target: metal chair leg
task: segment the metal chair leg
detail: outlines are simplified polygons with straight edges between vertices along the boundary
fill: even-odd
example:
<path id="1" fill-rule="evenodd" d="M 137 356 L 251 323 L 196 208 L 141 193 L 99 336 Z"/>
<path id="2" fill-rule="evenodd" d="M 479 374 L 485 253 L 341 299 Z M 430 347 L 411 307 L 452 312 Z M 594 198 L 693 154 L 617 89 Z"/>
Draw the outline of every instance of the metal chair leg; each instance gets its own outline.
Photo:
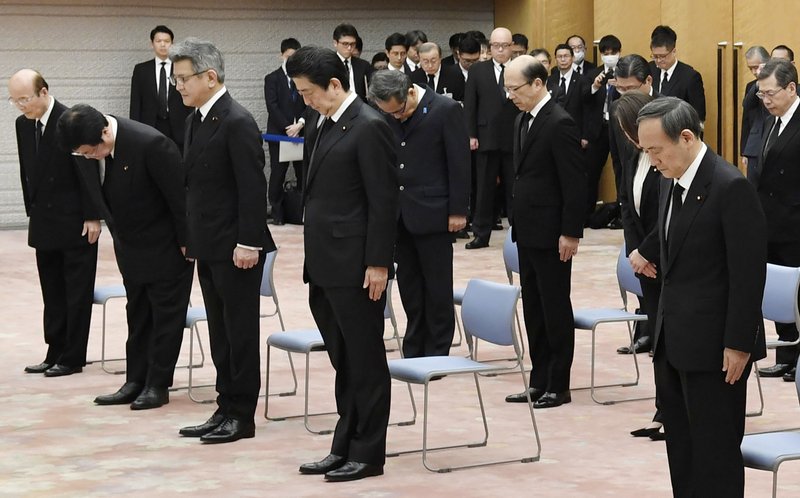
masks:
<path id="1" fill-rule="evenodd" d="M 764 400 L 762 387 L 759 373 L 758 372 L 758 367 L 757 362 L 753 362 L 753 369 L 756 379 L 759 397 L 760 403 L 760 408 L 756 411 L 752 412 L 748 412 L 744 415 L 747 417 L 754 417 L 763 415 L 764 405 Z"/>

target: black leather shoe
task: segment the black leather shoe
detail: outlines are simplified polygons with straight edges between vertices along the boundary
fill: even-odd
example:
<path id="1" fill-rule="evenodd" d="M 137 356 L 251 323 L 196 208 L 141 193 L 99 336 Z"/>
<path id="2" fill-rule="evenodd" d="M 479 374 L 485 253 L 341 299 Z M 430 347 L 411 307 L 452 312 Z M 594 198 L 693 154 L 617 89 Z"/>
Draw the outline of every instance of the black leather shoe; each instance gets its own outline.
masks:
<path id="1" fill-rule="evenodd" d="M 455 233 L 455 238 L 458 239 L 468 239 L 471 237 L 470 236 L 466 229 L 463 229 L 456 232 Z"/>
<path id="2" fill-rule="evenodd" d="M 763 368 L 758 369 L 758 374 L 762 377 L 781 377 L 785 374 L 789 372 L 793 367 L 789 364 L 782 364 L 778 363 L 773 366 L 769 367 Z"/>
<path id="3" fill-rule="evenodd" d="M 540 397 L 533 405 L 534 408 L 551 408 L 560 406 L 571 402 L 571 395 L 570 391 L 566 391 L 559 393 L 547 392 Z"/>
<path id="4" fill-rule="evenodd" d="M 636 354 L 647 352 L 649 352 L 652 347 L 651 341 L 649 337 L 641 337 L 634 342 L 634 350 Z M 631 348 L 628 346 L 624 346 L 617 349 L 617 354 L 631 354 Z"/>
<path id="5" fill-rule="evenodd" d="M 337 469 L 329 471 L 325 475 L 325 480 L 332 482 L 340 482 L 357 480 L 369 477 L 383 475 L 383 466 L 361 463 L 353 461 L 349 461 Z"/>
<path id="6" fill-rule="evenodd" d="M 82 372 L 82 366 L 72 367 L 60 364 L 56 364 L 44 372 L 44 376 L 49 377 L 55 377 L 66 376 Z"/>
<path id="7" fill-rule="evenodd" d="M 143 410 L 157 408 L 169 403 L 168 388 L 145 387 L 138 396 L 131 404 L 130 408 L 133 410 Z"/>
<path id="8" fill-rule="evenodd" d="M 525 391 L 515 394 L 508 395 L 505 399 L 506 402 L 511 403 L 527 403 L 528 399 Z M 543 396 L 546 392 L 544 389 L 531 388 L 527 389 L 530 394 L 530 398 L 532 402 L 535 402 Z"/>
<path id="9" fill-rule="evenodd" d="M 493 225 L 492 230 L 495 231 L 501 231 L 503 230 L 503 226 L 501 222 L 497 222 Z"/>
<path id="10" fill-rule="evenodd" d="M 29 373 L 39 374 L 43 373 L 52 367 L 54 365 L 44 362 L 36 365 L 25 366 L 24 372 Z"/>
<path id="11" fill-rule="evenodd" d="M 489 241 L 481 237 L 476 236 L 473 240 L 465 244 L 465 249 L 473 249 L 484 248 L 489 246 Z"/>
<path id="12" fill-rule="evenodd" d="M 275 225 L 277 226 L 281 226 L 285 224 L 284 220 L 281 218 L 276 218 L 278 219 L 273 219 L 269 221 L 269 224 Z"/>
<path id="13" fill-rule="evenodd" d="M 330 454 L 318 462 L 302 464 L 299 468 L 299 472 L 302 474 L 323 474 L 338 469 L 347 463 L 346 457 Z"/>
<path id="14" fill-rule="evenodd" d="M 642 428 L 630 432 L 631 435 L 635 437 L 650 437 L 655 434 L 659 433 L 660 428 Z"/>
<path id="15" fill-rule="evenodd" d="M 783 375 L 783 380 L 787 382 L 795 382 L 796 378 L 796 368 L 792 368 L 790 371 Z"/>
<path id="16" fill-rule="evenodd" d="M 665 439 L 665 433 L 662 431 L 657 431 L 656 433 L 649 435 L 649 438 L 653 441 L 664 441 Z"/>
<path id="17" fill-rule="evenodd" d="M 255 425 L 253 421 L 247 422 L 232 418 L 227 418 L 214 430 L 200 437 L 200 442 L 208 444 L 212 444 L 233 442 L 245 438 L 253 438 L 255 434 Z"/>
<path id="18" fill-rule="evenodd" d="M 199 425 L 184 427 L 179 430 L 179 435 L 186 437 L 201 437 L 213 431 L 225 421 L 226 417 L 219 413 L 215 413 L 204 423 Z"/>
<path id="19" fill-rule="evenodd" d="M 132 402 L 137 399 L 143 388 L 142 384 L 131 382 L 127 382 L 116 392 L 109 395 L 102 395 L 95 398 L 94 403 L 101 405 L 110 405 L 127 404 Z"/>

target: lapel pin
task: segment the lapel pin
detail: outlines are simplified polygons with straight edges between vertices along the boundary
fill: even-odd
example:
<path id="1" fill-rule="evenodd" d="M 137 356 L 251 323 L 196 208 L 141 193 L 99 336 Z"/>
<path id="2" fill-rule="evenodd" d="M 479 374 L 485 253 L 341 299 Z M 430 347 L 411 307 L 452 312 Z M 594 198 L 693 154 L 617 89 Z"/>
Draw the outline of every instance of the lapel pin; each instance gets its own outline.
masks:
<path id="1" fill-rule="evenodd" d="M 126 171 L 128 170 L 128 165 L 123 165 L 123 170 Z"/>
<path id="2" fill-rule="evenodd" d="M 343 125 L 342 127 L 342 131 L 346 131 L 347 127 Z"/>
<path id="3" fill-rule="evenodd" d="M 698 195 L 697 197 L 697 201 L 700 202 L 702 202 L 704 198 L 702 195 Z"/>
<path id="4" fill-rule="evenodd" d="M 213 116 L 212 118 L 212 122 L 213 120 L 214 122 L 218 121 L 218 117 L 217 116 Z"/>

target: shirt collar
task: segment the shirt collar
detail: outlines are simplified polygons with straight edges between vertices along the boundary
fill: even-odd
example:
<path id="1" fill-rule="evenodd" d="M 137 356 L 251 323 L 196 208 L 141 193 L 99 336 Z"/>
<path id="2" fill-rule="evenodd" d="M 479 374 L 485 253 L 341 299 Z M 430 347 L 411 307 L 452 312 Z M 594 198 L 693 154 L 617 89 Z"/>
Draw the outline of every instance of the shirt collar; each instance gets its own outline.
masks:
<path id="1" fill-rule="evenodd" d="M 672 80 L 671 79 L 678 62 L 677 57 L 676 59 L 672 66 L 666 70 L 667 76 L 668 74 L 668 79 Z M 662 69 L 662 79 L 663 77 L 663 73 L 664 71 Z"/>
<path id="2" fill-rule="evenodd" d="M 341 56 L 337 51 L 336 53 L 340 60 L 344 63 L 346 61 L 350 61 L 350 58 L 345 58 Z"/>
<path id="3" fill-rule="evenodd" d="M 530 112 L 530 113 L 534 119 L 541 110 L 546 103 L 551 100 L 551 96 L 549 93 L 545 92 L 544 96 Z"/>
<path id="4" fill-rule="evenodd" d="M 284 73 L 288 78 L 288 72 L 286 67 L 287 61 L 287 59 L 284 59 L 281 66 Z"/>
<path id="5" fill-rule="evenodd" d="M 492 59 L 492 61 L 494 65 L 495 70 L 499 70 L 498 71 L 504 68 L 505 67 L 501 68 L 501 64 L 494 59 Z M 504 63 L 503 66 L 504 66 L 508 63 Z"/>
<path id="6" fill-rule="evenodd" d="M 343 102 L 334 114 L 330 118 L 334 123 L 338 122 L 338 121 L 347 109 L 357 97 L 357 94 L 351 90 L 348 94 L 347 98 Z"/>
<path id="7" fill-rule="evenodd" d="M 113 116 L 105 115 L 105 117 L 111 129 L 112 138 L 114 142 L 114 146 L 111 150 L 109 155 L 113 160 L 114 156 L 117 136 L 118 124 L 117 120 Z"/>
<path id="8" fill-rule="evenodd" d="M 567 82 L 571 81 L 572 74 L 575 66 L 571 66 L 567 72 L 563 74 L 562 75 L 559 69 L 559 82 L 561 77 L 564 77 Z"/>
<path id="9" fill-rule="evenodd" d="M 225 86 L 223 85 L 208 101 L 199 108 L 201 115 L 202 121 L 207 116 L 213 106 L 227 91 Z"/>
<path id="10" fill-rule="evenodd" d="M 701 162 L 707 151 L 707 146 L 703 142 L 698 154 L 681 177 L 673 182 L 679 184 L 684 188 L 684 192 L 688 192 L 699 168 Z"/>
<path id="11" fill-rule="evenodd" d="M 154 58 L 156 66 L 160 71 L 160 65 L 162 62 L 166 63 L 165 68 L 167 68 L 171 67 L 172 61 L 168 58 L 161 60 L 160 58 L 156 57 Z"/>
<path id="12" fill-rule="evenodd" d="M 49 117 L 54 107 L 55 99 L 51 96 L 49 96 L 49 102 L 48 107 L 44 114 L 37 120 L 42 123 L 43 128 L 46 128 Z"/>
<path id="13" fill-rule="evenodd" d="M 426 90 L 424 86 L 420 86 L 420 85 L 415 84 L 413 85 L 416 90 L 417 96 L 417 104 L 421 103 L 425 94 Z"/>
<path id="14" fill-rule="evenodd" d="M 797 109 L 800 102 L 800 96 L 796 96 L 795 100 L 785 114 L 780 117 L 782 125 L 785 125 L 789 123 Z"/>

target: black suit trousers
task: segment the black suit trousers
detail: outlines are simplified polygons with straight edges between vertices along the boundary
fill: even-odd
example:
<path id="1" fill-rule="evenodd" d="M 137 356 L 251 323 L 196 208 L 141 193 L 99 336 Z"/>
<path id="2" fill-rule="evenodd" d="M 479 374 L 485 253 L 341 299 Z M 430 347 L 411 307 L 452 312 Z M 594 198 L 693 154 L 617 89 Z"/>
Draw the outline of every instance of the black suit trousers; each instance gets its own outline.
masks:
<path id="1" fill-rule="evenodd" d="M 217 413 L 246 422 L 253 420 L 260 390 L 260 285 L 265 258 L 262 250 L 257 266 L 246 270 L 235 267 L 231 261 L 207 261 L 199 260 L 197 264 L 199 280 L 207 313 L 211 354 L 217 373 L 216 387 L 218 408 Z"/>
<path id="2" fill-rule="evenodd" d="M 294 167 L 295 178 L 297 179 L 297 185 L 302 188 L 302 162 L 279 162 L 279 144 L 274 142 L 268 142 L 268 146 L 270 158 L 270 172 L 268 190 L 268 198 L 272 209 L 271 214 L 273 219 L 283 221 L 284 215 L 283 201 L 285 196 L 284 185 L 287 171 L 290 164 Z"/>
<path id="3" fill-rule="evenodd" d="M 523 311 L 532 363 L 530 387 L 545 390 L 549 392 L 562 392 L 569 389 L 575 337 L 573 312 L 570 299 L 571 281 L 571 261 L 561 263 L 558 251 L 555 247 L 546 249 L 523 247 L 518 247 L 522 291 Z"/>
<path id="4" fill-rule="evenodd" d="M 513 156 L 512 152 L 494 151 L 478 151 L 476 158 L 475 176 L 476 190 L 475 208 L 472 220 L 472 229 L 475 236 L 483 238 L 488 241 L 490 238 L 495 219 L 495 194 L 499 175 L 505 196 L 506 213 L 508 217 L 512 217 L 511 211 L 514 173 Z"/>
<path id="5" fill-rule="evenodd" d="M 584 151 L 584 155 L 586 163 L 588 187 L 587 194 L 587 214 L 594 212 L 599 194 L 599 185 L 603 169 L 608 159 L 610 147 L 609 142 L 609 132 L 608 123 L 604 121 L 599 137 L 594 142 L 590 142 L 588 146 Z M 622 176 L 621 172 L 615 170 L 615 175 L 617 187 L 617 191 L 619 191 L 619 183 Z"/>
<path id="6" fill-rule="evenodd" d="M 744 434 L 745 422 L 747 380 L 753 364 L 749 362 L 740 380 L 733 385 L 724 382 L 725 372 L 691 372 L 681 371 L 673 367 L 666 357 L 664 344 L 658 344 L 654 361 L 657 392 L 663 419 L 672 487 L 674 497 L 742 497 L 744 493 L 744 468 L 740 446 Z M 659 341 L 669 340 L 662 331 Z"/>
<path id="7" fill-rule="evenodd" d="M 800 241 L 788 241 L 786 242 L 774 242 L 768 243 L 768 250 L 767 261 L 770 263 L 792 267 L 800 267 Z M 795 367 L 797 360 L 799 350 L 798 346 L 785 346 L 776 349 L 776 363 L 783 364 L 789 364 Z M 798 339 L 798 330 L 794 323 L 775 323 L 777 333 L 780 340 L 785 341 L 793 341 Z"/>
<path id="8" fill-rule="evenodd" d="M 357 462 L 383 466 L 385 460 L 387 427 L 390 413 L 391 383 L 383 340 L 385 292 L 379 301 L 370 301 L 366 290 L 359 287 L 321 287 L 311 283 L 309 287 L 309 301 L 311 312 L 322 335 L 332 366 L 336 371 L 335 394 L 339 419 L 336 426 L 331 447 L 331 453 Z"/>
<path id="9" fill-rule="evenodd" d="M 186 320 L 186 314 L 192 285 L 194 265 L 187 262 L 186 267 L 181 275 L 176 279 L 144 283 L 125 281 L 127 300 L 128 338 L 126 344 L 126 381 L 163 389 L 172 386 L 175 366 L 180 352 Z"/>
<path id="10" fill-rule="evenodd" d="M 72 367 L 85 366 L 94 290 L 98 245 L 96 243 L 63 250 L 36 250 L 36 259 L 44 307 L 43 320 L 44 336 L 48 349 L 44 362 L 50 364 L 60 364 Z"/>
<path id="11" fill-rule="evenodd" d="M 453 339 L 455 323 L 453 308 L 453 257 L 452 234 L 448 232 L 442 232 L 430 234 L 413 234 L 408 231 L 401 219 L 398 225 L 397 243 L 395 249 L 395 260 L 397 264 L 397 279 L 402 302 L 407 318 L 407 326 L 403 342 L 403 353 L 406 358 L 429 356 L 447 356 Z"/>

